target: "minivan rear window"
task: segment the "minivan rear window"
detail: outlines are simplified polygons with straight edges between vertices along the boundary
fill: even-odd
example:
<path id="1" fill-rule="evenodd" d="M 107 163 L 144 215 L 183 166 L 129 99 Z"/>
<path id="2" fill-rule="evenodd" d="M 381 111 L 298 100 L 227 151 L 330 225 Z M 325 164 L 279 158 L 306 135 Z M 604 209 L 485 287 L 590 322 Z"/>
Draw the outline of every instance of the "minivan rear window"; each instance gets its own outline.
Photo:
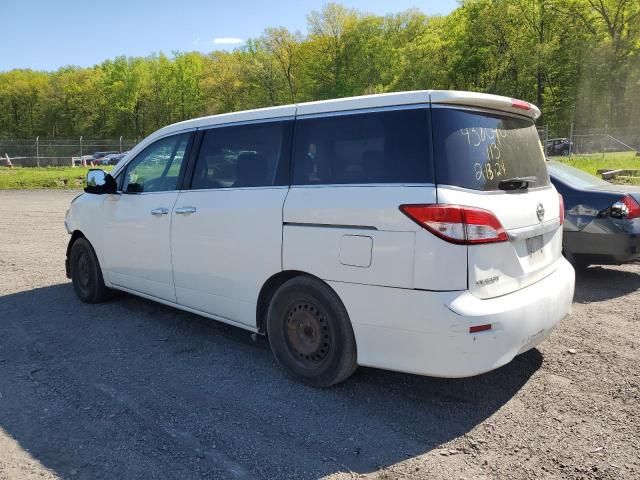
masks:
<path id="1" fill-rule="evenodd" d="M 297 120 L 295 135 L 293 185 L 338 184 L 415 183 L 433 183 L 433 176 L 428 129 L 428 109 L 418 108 L 332 115 Z"/>
<path id="2" fill-rule="evenodd" d="M 535 182 L 530 188 L 545 186 L 549 185 L 549 178 L 542 149 L 534 122 L 525 119 L 502 114 L 467 110 L 436 107 L 432 109 L 432 116 L 436 177 L 437 183 L 484 191 L 498 190 L 499 181 L 519 177 L 535 177 Z"/>

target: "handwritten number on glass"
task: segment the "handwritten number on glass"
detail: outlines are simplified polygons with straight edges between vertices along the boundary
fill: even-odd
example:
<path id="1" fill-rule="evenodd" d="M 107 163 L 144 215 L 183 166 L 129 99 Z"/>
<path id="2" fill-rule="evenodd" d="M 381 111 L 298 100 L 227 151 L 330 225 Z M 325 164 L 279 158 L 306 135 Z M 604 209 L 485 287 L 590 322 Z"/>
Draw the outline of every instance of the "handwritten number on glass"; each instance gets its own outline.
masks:
<path id="1" fill-rule="evenodd" d="M 468 145 L 474 148 L 480 147 L 487 150 L 487 160 L 483 163 L 474 163 L 474 170 L 477 182 L 489 180 L 506 175 L 506 166 L 504 162 L 500 148 L 503 145 L 501 140 L 507 136 L 507 131 L 496 128 L 464 128 L 459 131 L 467 140 Z"/>

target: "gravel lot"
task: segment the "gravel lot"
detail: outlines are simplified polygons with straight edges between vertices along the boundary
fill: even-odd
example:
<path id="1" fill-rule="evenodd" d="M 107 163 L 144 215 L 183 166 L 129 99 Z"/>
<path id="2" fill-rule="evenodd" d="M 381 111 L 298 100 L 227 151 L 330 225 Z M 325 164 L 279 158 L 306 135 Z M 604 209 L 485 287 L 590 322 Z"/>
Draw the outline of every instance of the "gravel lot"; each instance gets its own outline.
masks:
<path id="1" fill-rule="evenodd" d="M 76 193 L 49 191 L 23 192 L 0 191 L 0 479 L 43 478 L 299 478 L 508 478 L 640 478 L 640 360 L 637 330 L 640 325 L 640 266 L 592 268 L 578 277 L 574 313 L 537 349 L 532 350 L 497 371 L 474 378 L 458 380 L 435 379 L 362 368 L 347 382 L 329 390 L 315 390 L 292 382 L 277 368 L 264 339 L 254 343 L 244 331 L 124 294 L 107 303 L 90 307 L 79 302 L 64 274 L 64 254 L 68 237 L 62 225 L 65 210 Z"/>

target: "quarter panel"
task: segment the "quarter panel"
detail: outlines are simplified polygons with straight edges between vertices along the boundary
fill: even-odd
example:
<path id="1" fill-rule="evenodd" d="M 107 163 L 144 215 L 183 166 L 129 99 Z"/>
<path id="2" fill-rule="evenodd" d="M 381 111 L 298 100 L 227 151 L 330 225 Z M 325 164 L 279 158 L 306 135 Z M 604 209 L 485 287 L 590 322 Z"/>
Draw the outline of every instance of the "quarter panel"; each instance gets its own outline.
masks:
<path id="1" fill-rule="evenodd" d="M 465 290 L 467 286 L 467 246 L 448 243 L 426 230 L 422 230 L 416 233 L 415 254 L 414 288 L 425 290 Z"/>
<path id="2" fill-rule="evenodd" d="M 283 233 L 283 269 L 288 270 L 298 270 L 307 272 L 326 281 L 336 281 L 409 288 L 413 288 L 413 257 L 415 232 L 366 231 L 366 235 L 371 238 L 371 243 L 367 245 L 372 259 L 363 266 L 350 265 L 343 263 L 341 254 L 342 240 L 345 235 L 361 235 L 363 231 L 357 229 L 291 225 L 285 225 Z"/>
<path id="3" fill-rule="evenodd" d="M 299 186 L 291 187 L 284 210 L 284 223 L 291 223 L 369 227 L 386 231 L 416 232 L 421 228 L 399 211 L 399 206 L 406 203 L 435 203 L 435 186 L 383 185 L 328 185 L 326 186 Z"/>
<path id="4" fill-rule="evenodd" d="M 445 289 L 466 289 L 466 248 L 434 241 L 435 237 L 422 229 L 399 210 L 401 204 L 436 203 L 435 187 L 431 185 L 408 185 L 389 184 L 385 185 L 339 185 L 292 187 L 286 200 L 284 212 L 283 268 L 305 271 L 327 280 L 406 288 Z M 371 237 L 371 261 L 369 266 L 345 265 L 341 260 L 341 241 L 346 234 Z M 414 267 L 419 268 L 419 273 L 414 273 Z"/>

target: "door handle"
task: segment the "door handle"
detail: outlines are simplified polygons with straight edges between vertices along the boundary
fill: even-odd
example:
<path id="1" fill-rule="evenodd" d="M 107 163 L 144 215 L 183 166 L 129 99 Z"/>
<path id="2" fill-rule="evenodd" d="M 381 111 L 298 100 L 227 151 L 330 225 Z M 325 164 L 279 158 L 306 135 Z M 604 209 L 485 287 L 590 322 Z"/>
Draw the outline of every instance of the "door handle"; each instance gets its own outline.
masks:
<path id="1" fill-rule="evenodd" d="M 176 214 L 188 214 L 195 213 L 197 209 L 196 210 L 196 207 L 187 206 L 189 207 L 184 207 L 176 208 L 175 211 Z"/>
<path id="2" fill-rule="evenodd" d="M 154 215 L 165 215 L 169 213 L 169 209 L 165 208 L 156 208 L 152 210 L 151 209 L 151 214 Z"/>

